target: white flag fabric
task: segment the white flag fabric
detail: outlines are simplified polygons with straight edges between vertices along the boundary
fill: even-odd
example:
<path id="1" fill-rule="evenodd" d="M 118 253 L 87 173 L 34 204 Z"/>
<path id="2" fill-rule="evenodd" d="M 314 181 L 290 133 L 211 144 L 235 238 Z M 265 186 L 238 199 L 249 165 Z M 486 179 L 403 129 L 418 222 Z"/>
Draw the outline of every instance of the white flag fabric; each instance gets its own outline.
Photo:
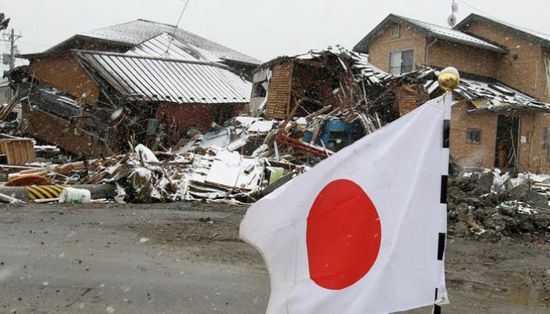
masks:
<path id="1" fill-rule="evenodd" d="M 251 206 L 240 226 L 240 237 L 254 246 L 262 253 L 270 273 L 271 293 L 267 314 L 347 313 L 391 313 L 435 304 L 436 288 L 441 303 L 446 298 L 444 263 L 438 256 L 438 236 L 446 233 L 446 205 L 441 203 L 442 169 L 448 166 L 448 150 L 442 149 L 445 105 L 450 106 L 450 93 L 423 105 L 414 111 L 344 149 L 283 186 Z"/>

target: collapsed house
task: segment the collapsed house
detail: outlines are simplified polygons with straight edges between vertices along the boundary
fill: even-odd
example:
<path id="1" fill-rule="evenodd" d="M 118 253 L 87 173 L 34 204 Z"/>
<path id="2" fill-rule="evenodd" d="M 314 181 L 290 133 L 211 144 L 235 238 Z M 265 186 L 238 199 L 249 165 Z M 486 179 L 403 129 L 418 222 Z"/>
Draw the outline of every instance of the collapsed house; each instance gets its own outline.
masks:
<path id="1" fill-rule="evenodd" d="M 149 202 L 205 199 L 211 201 L 252 201 L 260 197 L 368 133 L 373 132 L 384 124 L 378 113 L 369 111 L 371 99 L 376 100 L 385 89 L 381 79 L 390 76 L 368 65 L 364 56 L 341 49 L 318 51 L 298 57 L 310 66 L 316 66 L 320 72 L 325 71 L 325 81 L 316 81 L 316 75 L 301 83 L 301 75 L 308 75 L 309 69 L 296 75 L 293 87 L 294 94 L 285 105 L 290 112 L 282 117 L 276 117 L 264 110 L 259 117 L 248 116 L 230 117 L 245 107 L 232 108 L 230 113 L 217 112 L 220 124 L 207 129 L 197 126 L 197 132 L 167 149 L 156 147 L 154 139 L 160 131 L 156 128 L 151 132 L 153 142 L 135 146 L 135 151 L 121 155 L 111 154 L 107 157 L 60 165 L 52 164 L 29 166 L 21 171 L 9 173 L 9 184 L 15 184 L 29 176 L 39 176 L 42 183 L 56 186 L 87 184 L 111 184 L 119 198 L 129 202 Z M 163 76 L 174 78 L 170 70 L 187 71 L 189 67 L 200 80 L 201 69 L 209 75 L 210 91 L 219 93 L 212 96 L 233 103 L 235 99 L 228 99 L 237 84 L 213 85 L 213 78 L 224 75 L 226 84 L 231 82 L 226 72 L 215 72 L 225 67 L 197 61 L 185 61 L 129 54 L 71 50 L 72 54 L 78 61 L 84 71 L 109 88 L 110 102 L 116 96 L 142 104 L 162 96 L 162 101 L 169 102 L 178 94 L 165 94 L 151 95 L 148 88 L 142 88 L 145 81 L 160 89 L 182 88 Z M 87 116 L 85 120 L 69 121 L 83 129 L 82 125 L 100 130 L 103 115 L 107 121 L 119 124 L 118 132 L 137 127 L 129 119 L 122 120 L 129 110 L 101 111 L 101 107 L 86 106 L 84 111 L 68 112 L 83 109 L 84 100 L 75 100 L 52 89 L 40 88 L 31 85 L 28 103 L 34 103 L 33 93 L 40 93 L 40 100 L 69 107 L 56 113 L 56 117 L 64 115 L 70 117 Z M 167 124 L 178 128 L 178 108 L 165 107 L 162 103 L 155 112 L 157 120 L 170 119 Z M 206 118 L 207 114 L 196 112 L 193 117 L 182 116 L 181 123 Z M 67 145 L 75 145 L 76 139 L 85 133 L 66 133 Z M 165 69 L 165 73 L 145 72 L 154 68 L 150 64 Z M 97 150 L 102 143 L 95 143 L 79 149 Z M 39 105 L 24 105 L 24 110 L 43 110 Z M 206 94 L 206 82 L 199 94 L 188 92 L 196 98 Z M 151 83 L 143 73 L 149 73 L 158 80 Z M 139 73 L 144 76 L 137 83 L 132 80 Z M 131 133 L 123 133 L 122 138 L 132 140 Z M 29 131 L 28 122 L 24 117 L 22 126 Z M 31 200 L 41 201 L 39 195 L 33 194 Z M 104 126 L 107 132 L 114 126 Z M 291 63 L 298 58 L 288 58 Z"/>
<path id="2" fill-rule="evenodd" d="M 190 130 L 205 131 L 214 123 L 221 123 L 241 112 L 249 102 L 251 85 L 246 78 L 250 70 L 259 62 L 253 58 L 172 26 L 143 20 L 131 22 L 77 35 L 42 53 L 24 55 L 30 62 L 29 68 L 19 68 L 11 73 L 11 78 L 19 86 L 19 95 L 22 105 L 22 131 L 44 142 L 54 144 L 70 153 L 89 158 L 111 155 L 128 150 L 128 142 L 135 144 L 145 143 L 154 148 L 160 147 L 166 149 L 187 135 Z"/>
<path id="3" fill-rule="evenodd" d="M 314 51 L 294 57 L 281 57 L 260 65 L 253 75 L 253 84 L 250 109 L 252 115 L 261 115 L 266 118 L 293 122 L 289 125 L 298 128 L 303 127 L 303 132 L 296 132 L 293 137 L 302 138 L 304 142 L 316 145 L 336 151 L 383 126 L 384 122 L 379 113 L 371 111 L 370 106 L 384 89 L 382 79 L 389 75 L 368 64 L 367 56 L 337 47 L 322 51 Z M 296 145 L 300 143 L 279 136 L 278 142 L 284 145 Z"/>

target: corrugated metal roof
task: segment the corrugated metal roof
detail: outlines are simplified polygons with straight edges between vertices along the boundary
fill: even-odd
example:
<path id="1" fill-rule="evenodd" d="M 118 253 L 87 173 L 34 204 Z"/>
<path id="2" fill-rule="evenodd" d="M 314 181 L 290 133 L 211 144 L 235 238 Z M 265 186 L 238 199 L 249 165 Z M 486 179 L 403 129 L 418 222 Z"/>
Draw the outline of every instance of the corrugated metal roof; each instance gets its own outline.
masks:
<path id="1" fill-rule="evenodd" d="M 134 45 L 137 45 L 165 33 L 173 33 L 176 38 L 182 42 L 207 51 L 213 56 L 218 59 L 230 60 L 260 65 L 261 61 L 239 52 L 189 32 L 183 30 L 174 26 L 145 20 L 140 19 L 135 21 L 129 22 L 79 34 L 81 36 L 101 39 Z"/>
<path id="2" fill-rule="evenodd" d="M 209 62 L 218 62 L 222 61 L 216 56 L 205 50 L 187 43 L 182 42 L 169 33 L 164 33 L 142 43 L 125 53 L 125 54 L 130 55 L 165 58 Z"/>
<path id="3" fill-rule="evenodd" d="M 252 84 L 219 64 L 181 60 L 145 57 L 124 55 L 124 54 L 79 51 L 75 53 L 116 89 L 133 100 L 154 101 L 163 101 L 184 104 L 197 103 L 204 104 L 227 103 L 248 103 L 250 99 Z"/>

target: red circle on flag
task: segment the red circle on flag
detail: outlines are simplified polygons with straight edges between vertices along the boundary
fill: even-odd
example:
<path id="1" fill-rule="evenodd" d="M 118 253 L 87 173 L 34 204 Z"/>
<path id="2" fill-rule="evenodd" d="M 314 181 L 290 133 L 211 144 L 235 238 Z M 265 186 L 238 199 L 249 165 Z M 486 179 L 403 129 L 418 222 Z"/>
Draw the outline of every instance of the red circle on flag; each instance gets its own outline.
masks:
<path id="1" fill-rule="evenodd" d="M 307 220 L 306 238 L 310 277 L 317 285 L 330 290 L 340 290 L 350 287 L 361 279 L 370 271 L 378 256 L 381 244 L 381 226 L 378 212 L 370 198 L 360 186 L 349 180 L 336 180 L 327 185 L 319 194 L 313 204 Z"/>

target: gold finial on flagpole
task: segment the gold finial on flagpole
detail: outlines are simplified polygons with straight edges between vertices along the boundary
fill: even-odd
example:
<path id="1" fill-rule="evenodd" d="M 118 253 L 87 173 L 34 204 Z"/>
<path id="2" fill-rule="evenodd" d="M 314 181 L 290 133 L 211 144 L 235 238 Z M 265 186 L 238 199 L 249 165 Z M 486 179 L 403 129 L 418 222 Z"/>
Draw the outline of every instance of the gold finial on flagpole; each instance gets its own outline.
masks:
<path id="1" fill-rule="evenodd" d="M 453 67 L 448 67 L 441 71 L 441 72 L 438 78 L 439 86 L 446 92 L 451 92 L 458 87 L 458 86 L 460 82 L 460 75 L 457 69 Z"/>

